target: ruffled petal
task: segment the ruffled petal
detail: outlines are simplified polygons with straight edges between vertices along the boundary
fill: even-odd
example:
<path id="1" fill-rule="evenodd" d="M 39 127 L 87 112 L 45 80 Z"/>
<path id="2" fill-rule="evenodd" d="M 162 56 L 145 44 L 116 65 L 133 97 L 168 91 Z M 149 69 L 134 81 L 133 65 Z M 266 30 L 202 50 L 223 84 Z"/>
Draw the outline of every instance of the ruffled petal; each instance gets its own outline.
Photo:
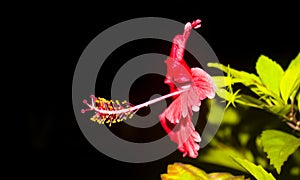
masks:
<path id="1" fill-rule="evenodd" d="M 201 141 L 201 137 L 195 129 L 191 121 L 192 113 L 200 111 L 201 100 L 207 98 L 213 98 L 215 95 L 215 91 L 216 87 L 213 83 L 212 79 L 206 72 L 199 68 L 190 68 L 183 59 L 186 42 L 190 34 L 191 29 L 200 27 L 200 20 L 196 20 L 191 23 L 187 23 L 185 27 L 182 35 L 177 35 L 174 37 L 170 57 L 165 62 L 167 65 L 167 71 L 165 83 L 169 85 L 171 92 L 187 89 L 179 95 L 173 97 L 174 101 L 170 105 L 159 117 L 163 127 L 168 134 L 171 140 L 178 144 L 178 151 L 183 152 L 183 156 L 189 155 L 187 156 L 194 158 L 198 157 L 198 150 L 200 149 L 199 142 Z"/>
<path id="2" fill-rule="evenodd" d="M 191 121 L 190 115 L 185 118 L 181 118 L 178 124 L 171 124 L 164 118 L 166 117 L 161 117 L 160 121 L 163 127 L 168 134 L 171 140 L 176 143 L 178 144 L 178 150 L 183 153 L 183 158 L 187 155 L 192 158 L 196 158 L 198 155 L 198 151 L 200 148 L 199 142 L 201 141 L 200 135 L 198 133 L 195 129 Z"/>
<path id="3" fill-rule="evenodd" d="M 210 75 L 203 70 L 199 68 L 191 68 L 192 75 L 193 81 L 193 87 L 195 87 L 196 92 L 199 98 L 202 100 L 206 98 L 210 98 L 211 99 L 215 97 L 215 93 L 216 87 Z"/>
<path id="4" fill-rule="evenodd" d="M 165 116 L 170 122 L 174 124 L 179 123 L 179 121 L 181 118 L 181 117 L 185 118 L 188 116 L 192 116 L 193 114 L 192 110 L 193 111 L 196 112 L 200 110 L 200 107 L 201 103 L 200 99 L 196 93 L 195 88 L 190 88 L 188 91 L 184 92 L 169 105 L 161 115 L 161 116 Z"/>
<path id="5" fill-rule="evenodd" d="M 181 107 L 181 98 L 176 98 L 171 104 L 168 108 L 166 108 L 164 112 L 160 115 L 160 118 L 165 118 L 169 120 L 170 122 L 174 124 L 179 123 L 179 121 L 181 118 L 181 108 L 177 108 L 180 107 Z"/>

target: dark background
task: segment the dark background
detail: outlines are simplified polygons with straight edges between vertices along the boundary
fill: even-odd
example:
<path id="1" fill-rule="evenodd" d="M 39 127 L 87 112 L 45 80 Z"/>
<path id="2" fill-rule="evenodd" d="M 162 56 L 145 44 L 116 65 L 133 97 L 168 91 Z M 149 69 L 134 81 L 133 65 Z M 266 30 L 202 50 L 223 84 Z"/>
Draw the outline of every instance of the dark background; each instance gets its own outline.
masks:
<path id="1" fill-rule="evenodd" d="M 6 166 L 12 176 L 33 177 L 42 178 L 50 176 L 59 177 L 63 175 L 67 177 L 88 176 L 94 176 L 98 179 L 104 179 L 105 175 L 113 179 L 121 177 L 128 179 L 159 179 L 159 175 L 167 171 L 167 164 L 178 162 L 189 162 L 207 170 L 221 170 L 208 165 L 198 163 L 187 158 L 181 158 L 181 153 L 176 152 L 161 160 L 149 163 L 135 164 L 120 162 L 112 159 L 99 152 L 85 139 L 76 122 L 72 107 L 72 80 L 75 67 L 80 55 L 91 40 L 104 30 L 113 25 L 132 18 L 151 16 L 169 18 L 184 23 L 199 18 L 203 21 L 202 26 L 198 31 L 206 40 L 214 50 L 221 63 L 228 64 L 235 68 L 255 73 L 255 63 L 260 54 L 265 54 L 286 68 L 290 60 L 294 58 L 300 50 L 299 26 L 300 18 L 295 5 L 291 4 L 279 4 L 275 7 L 258 4 L 247 4 L 236 7 L 219 5 L 207 6 L 197 3 L 186 4 L 173 2 L 170 6 L 163 6 L 159 4 L 151 3 L 135 7 L 117 9 L 116 5 L 94 4 L 77 4 L 77 6 L 57 4 L 39 4 L 10 6 L 11 10 L 5 14 L 7 25 L 3 28 L 9 31 L 3 35 L 9 38 L 7 47 L 11 50 L 4 52 L 9 54 L 8 63 L 13 69 L 3 77 L 9 76 L 9 100 L 14 104 L 7 109 L 14 111 L 7 120 L 13 124 L 2 128 L 9 131 L 4 137 L 9 143 L 4 147 L 9 153 L 4 156 L 8 159 Z"/>

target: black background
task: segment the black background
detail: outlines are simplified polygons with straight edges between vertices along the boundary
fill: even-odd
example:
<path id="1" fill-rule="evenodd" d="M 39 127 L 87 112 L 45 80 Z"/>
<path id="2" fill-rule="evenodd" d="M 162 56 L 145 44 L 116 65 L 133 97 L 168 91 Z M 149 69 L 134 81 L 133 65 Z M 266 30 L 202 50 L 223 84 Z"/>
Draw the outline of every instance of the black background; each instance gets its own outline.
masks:
<path id="1" fill-rule="evenodd" d="M 102 154 L 89 144 L 81 132 L 75 119 L 72 107 L 72 80 L 75 67 L 80 55 L 91 40 L 104 30 L 113 25 L 132 18 L 151 16 L 169 18 L 184 23 L 199 18 L 203 21 L 202 26 L 198 31 L 206 40 L 214 50 L 221 63 L 228 64 L 235 68 L 255 72 L 255 63 L 260 54 L 265 54 L 286 68 L 290 60 L 294 58 L 300 50 L 299 39 L 300 25 L 300 18 L 295 5 L 291 4 L 279 4 L 275 7 L 258 4 L 247 4 L 234 7 L 220 5 L 206 6 L 200 3 L 175 3 L 165 6 L 153 2 L 140 4 L 136 7 L 127 4 L 129 8 L 120 5 L 122 10 L 117 9 L 117 5 L 95 4 L 81 4 L 71 5 L 54 4 L 10 5 L 10 10 L 4 15 L 6 24 L 3 29 L 8 30 L 4 36 L 9 39 L 6 46 L 9 59 L 5 60 L 12 67 L 10 72 L 5 74 L 3 78 L 9 80 L 7 85 L 9 102 L 14 104 L 7 109 L 13 111 L 7 120 L 13 124 L 7 126 L 3 126 L 3 130 L 9 130 L 3 138 L 9 141 L 8 145 L 3 147 L 10 153 L 4 156 L 8 159 L 6 166 L 12 176 L 17 175 L 42 178 L 50 176 L 59 177 L 63 175 L 67 177 L 87 176 L 94 176 L 98 179 L 104 179 L 105 175 L 113 179 L 120 177 L 128 179 L 159 179 L 160 174 L 166 172 L 167 164 L 178 161 L 191 163 L 208 170 L 215 170 L 208 165 L 200 164 L 187 158 L 181 158 L 181 153 L 176 152 L 161 160 L 149 163 L 135 164 L 120 162 L 112 159 Z"/>

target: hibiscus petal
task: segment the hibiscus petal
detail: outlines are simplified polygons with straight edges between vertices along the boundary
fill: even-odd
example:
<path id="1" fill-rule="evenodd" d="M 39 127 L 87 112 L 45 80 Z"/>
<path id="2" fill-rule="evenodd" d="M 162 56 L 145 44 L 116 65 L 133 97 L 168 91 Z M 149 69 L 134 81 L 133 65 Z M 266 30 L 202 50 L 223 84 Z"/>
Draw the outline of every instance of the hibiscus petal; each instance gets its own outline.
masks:
<path id="1" fill-rule="evenodd" d="M 178 150 L 183 153 L 183 158 L 187 155 L 192 158 L 196 158 L 198 155 L 198 151 L 200 148 L 199 143 L 201 140 L 200 136 L 193 126 L 190 116 L 189 115 L 185 118 L 181 118 L 178 124 L 174 125 L 175 124 L 170 124 L 166 123 L 169 122 L 165 119 L 165 115 L 160 117 L 160 121 L 163 127 L 168 134 L 171 140 L 176 143 L 178 144 Z"/>
<path id="2" fill-rule="evenodd" d="M 194 142 L 189 141 L 191 142 L 189 142 L 188 151 L 188 156 L 192 158 L 196 158 L 198 155 L 199 145 Z"/>
<path id="3" fill-rule="evenodd" d="M 177 108 L 181 106 L 181 98 L 176 98 L 171 104 L 168 108 L 166 108 L 164 112 L 163 112 L 161 116 L 165 116 L 165 118 L 167 118 L 170 122 L 174 124 L 179 123 L 179 121 L 181 117 L 181 108 Z"/>
<path id="4" fill-rule="evenodd" d="M 193 80 L 194 87 L 196 87 L 196 91 L 201 100 L 205 99 L 206 97 L 210 98 L 210 99 L 215 97 L 215 91 L 216 87 L 212 80 L 211 76 L 208 74 L 203 70 L 199 68 L 191 68 L 191 69 Z"/>
<path id="5" fill-rule="evenodd" d="M 194 148 L 197 152 L 200 148 L 200 145 L 196 143 L 194 143 Z"/>
<path id="6" fill-rule="evenodd" d="M 189 100 L 188 102 L 188 97 L 187 93 L 183 92 L 185 93 L 181 94 L 180 99 L 181 97 L 181 107 L 182 117 L 185 118 L 188 114 L 188 110 L 189 112 L 188 107 Z"/>
<path id="7" fill-rule="evenodd" d="M 191 117 L 193 113 L 192 110 L 193 106 L 199 106 L 199 104 L 201 104 L 200 98 L 198 97 L 197 92 L 195 87 L 191 87 L 189 91 L 186 92 L 188 97 L 188 101 L 187 105 L 189 109 L 189 110 Z"/>
<path id="8" fill-rule="evenodd" d="M 172 86 L 177 85 L 175 86 L 180 87 L 180 83 L 181 84 L 193 81 L 192 80 L 191 70 L 185 62 L 184 60 L 176 60 L 172 58 L 168 58 L 165 62 L 167 66 L 167 72 L 166 77 L 167 81 L 171 81 L 173 83 Z M 171 85 L 170 83 L 167 84 Z"/>
<path id="9" fill-rule="evenodd" d="M 194 137 L 194 141 L 199 142 L 201 142 L 201 138 L 198 132 L 197 131 L 193 131 L 195 132 L 191 135 Z"/>
<path id="10" fill-rule="evenodd" d="M 177 35 L 174 37 L 170 56 L 165 62 L 167 66 L 167 71 L 165 83 L 169 85 L 171 92 L 178 90 L 186 90 L 179 95 L 173 98 L 174 100 L 168 108 L 159 116 L 161 124 L 169 136 L 171 140 L 178 144 L 178 150 L 183 153 L 183 157 L 187 156 L 194 158 L 198 157 L 198 151 L 200 148 L 199 142 L 201 141 L 201 137 L 195 129 L 191 121 L 193 111 L 197 112 L 200 110 L 201 100 L 207 98 L 213 98 L 215 95 L 215 91 L 216 87 L 213 83 L 212 79 L 206 72 L 199 68 L 190 68 L 183 59 L 186 42 L 190 34 L 191 29 L 200 27 L 201 20 L 196 20 L 191 23 L 187 23 L 185 27 L 182 35 Z"/>

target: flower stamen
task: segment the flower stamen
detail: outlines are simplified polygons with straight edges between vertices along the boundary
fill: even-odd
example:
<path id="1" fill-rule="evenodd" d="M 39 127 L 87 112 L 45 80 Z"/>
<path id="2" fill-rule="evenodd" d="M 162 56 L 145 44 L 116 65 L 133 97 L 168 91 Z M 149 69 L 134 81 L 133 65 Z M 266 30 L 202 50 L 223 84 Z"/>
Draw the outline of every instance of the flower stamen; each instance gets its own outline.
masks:
<path id="1" fill-rule="evenodd" d="M 127 119 L 131 119 L 136 112 L 140 109 L 142 108 L 163 100 L 170 97 L 180 94 L 183 92 L 188 90 L 190 88 L 185 88 L 166 95 L 160 97 L 146 102 L 136 106 L 134 106 L 125 100 L 120 103 L 118 100 L 113 101 L 111 100 L 107 100 L 103 98 L 97 98 L 93 95 L 90 96 L 91 100 L 91 104 L 89 104 L 84 98 L 83 103 L 85 104 L 90 108 L 86 109 L 82 109 L 81 112 L 84 113 L 88 111 L 95 111 L 95 115 L 91 118 L 92 121 L 97 122 L 100 124 L 108 123 L 110 127 L 112 123 L 121 122 Z"/>

